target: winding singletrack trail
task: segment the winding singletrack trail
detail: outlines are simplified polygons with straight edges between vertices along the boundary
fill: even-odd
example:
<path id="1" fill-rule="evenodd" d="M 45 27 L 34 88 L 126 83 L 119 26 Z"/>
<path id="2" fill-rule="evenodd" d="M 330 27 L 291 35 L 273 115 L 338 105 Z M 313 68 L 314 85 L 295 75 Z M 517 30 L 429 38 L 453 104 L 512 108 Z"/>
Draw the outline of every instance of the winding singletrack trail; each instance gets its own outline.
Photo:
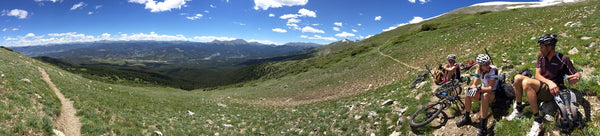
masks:
<path id="1" fill-rule="evenodd" d="M 62 132 L 67 136 L 81 136 L 81 134 L 80 129 L 82 125 L 80 121 L 79 122 L 79 117 L 76 116 L 76 110 L 73 106 L 73 102 L 64 96 L 51 80 L 49 76 L 44 69 L 38 67 L 39 72 L 42 74 L 42 79 L 46 82 L 47 82 L 49 86 L 55 93 L 60 100 L 60 101 L 62 105 L 60 109 L 61 111 L 60 115 L 54 124 L 54 125 L 58 130 Z"/>
<path id="2" fill-rule="evenodd" d="M 392 56 L 385 54 L 382 52 L 381 52 L 380 48 L 382 47 L 378 47 L 378 51 L 380 54 L 381 55 L 389 58 L 405 66 L 413 69 L 419 71 L 421 71 L 424 70 L 418 67 L 411 66 L 406 63 L 392 57 Z"/>

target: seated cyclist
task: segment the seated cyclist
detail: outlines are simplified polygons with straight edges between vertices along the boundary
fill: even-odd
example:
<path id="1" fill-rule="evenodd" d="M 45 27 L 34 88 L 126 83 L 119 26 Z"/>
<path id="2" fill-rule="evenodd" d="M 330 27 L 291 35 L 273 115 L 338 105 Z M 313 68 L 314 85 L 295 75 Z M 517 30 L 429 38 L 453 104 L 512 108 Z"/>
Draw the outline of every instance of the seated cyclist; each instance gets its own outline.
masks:
<path id="1" fill-rule="evenodd" d="M 456 126 L 460 127 L 471 123 L 470 112 L 471 110 L 472 100 L 480 100 L 481 105 L 480 108 L 480 118 L 479 127 L 476 136 L 482 136 L 487 134 L 487 117 L 489 105 L 494 101 L 495 97 L 494 93 L 496 82 L 498 79 L 498 71 L 496 67 L 490 64 L 490 57 L 485 54 L 479 54 L 476 59 L 478 64 L 473 84 L 469 88 L 465 88 L 466 95 L 465 102 L 465 113 L 463 118 L 456 122 Z M 481 87 L 478 87 L 478 84 L 481 80 Z"/>
<path id="2" fill-rule="evenodd" d="M 527 96 L 527 99 L 531 107 L 532 112 L 534 116 L 534 121 L 528 135 L 529 136 L 539 135 L 543 129 L 543 119 L 539 113 L 538 102 L 542 101 L 549 102 L 554 100 L 553 97 L 559 94 L 559 90 L 565 88 L 563 81 L 563 76 L 567 76 L 568 82 L 571 84 L 575 84 L 580 80 L 581 75 L 574 67 L 569 57 L 557 52 L 555 49 L 558 41 L 557 36 L 553 34 L 544 34 L 538 38 L 538 45 L 540 53 L 537 60 L 535 75 L 535 79 L 520 75 L 515 75 L 513 85 L 515 89 L 515 96 L 516 98 L 515 107 L 513 111 L 506 119 L 510 121 L 523 115 L 523 111 L 522 98 L 524 92 Z"/>
<path id="3" fill-rule="evenodd" d="M 460 77 L 459 70 L 460 72 L 459 65 L 455 60 L 456 60 L 456 55 L 452 54 L 451 54 L 447 56 L 448 64 L 444 65 L 443 68 L 444 74 L 445 76 L 443 80 L 445 82 L 447 82 L 453 79 L 458 79 L 459 75 Z"/>

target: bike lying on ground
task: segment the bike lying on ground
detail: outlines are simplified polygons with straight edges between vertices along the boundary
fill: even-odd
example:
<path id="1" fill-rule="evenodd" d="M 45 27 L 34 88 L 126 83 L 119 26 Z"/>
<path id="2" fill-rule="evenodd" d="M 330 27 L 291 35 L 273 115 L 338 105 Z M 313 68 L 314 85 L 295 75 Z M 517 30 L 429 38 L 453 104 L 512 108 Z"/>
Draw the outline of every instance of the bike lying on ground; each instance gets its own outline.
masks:
<path id="1" fill-rule="evenodd" d="M 462 89 L 459 81 L 453 80 L 454 81 L 447 82 L 443 84 L 434 91 L 435 96 L 440 99 L 436 102 L 427 105 L 417 110 L 414 114 L 410 116 L 409 121 L 410 127 L 415 128 L 422 127 L 430 123 L 435 119 L 439 119 L 439 124 L 444 125 L 448 119 L 447 114 L 442 111 L 453 106 L 451 105 L 455 105 L 459 114 L 464 110 L 465 106 L 460 96 L 462 92 Z M 443 116 L 438 116 L 441 112 Z"/>

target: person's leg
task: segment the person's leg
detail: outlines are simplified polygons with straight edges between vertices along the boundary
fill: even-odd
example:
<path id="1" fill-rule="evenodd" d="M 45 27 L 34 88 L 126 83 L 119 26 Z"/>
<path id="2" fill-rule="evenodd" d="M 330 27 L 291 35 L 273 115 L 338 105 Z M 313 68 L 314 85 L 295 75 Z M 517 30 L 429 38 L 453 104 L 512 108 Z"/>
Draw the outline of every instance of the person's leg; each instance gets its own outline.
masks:
<path id="1" fill-rule="evenodd" d="M 523 111 L 524 106 L 522 106 L 522 100 L 524 89 L 523 87 L 525 83 L 523 82 L 526 80 L 532 79 L 526 76 L 521 75 L 517 75 L 514 77 L 514 81 L 513 86 L 515 90 L 515 96 L 516 100 L 514 106 L 514 108 L 511 114 L 507 117 L 506 116 L 506 120 L 512 120 L 515 118 L 519 117 L 523 114 L 522 109 Z"/>
<path id="2" fill-rule="evenodd" d="M 522 87 L 523 91 L 527 94 L 527 98 L 530 105 L 533 113 L 535 114 L 539 112 L 537 97 L 537 93 L 539 90 L 541 83 L 539 80 L 529 78 L 525 78 L 522 83 Z"/>
<path id="3" fill-rule="evenodd" d="M 481 104 L 480 111 L 480 118 L 479 127 L 477 132 L 476 135 L 481 136 L 486 135 L 487 133 L 487 123 L 489 106 L 493 101 L 495 99 L 495 95 L 492 93 L 484 93 L 483 95 L 482 93 L 480 104 Z"/>
<path id="4" fill-rule="evenodd" d="M 513 85 L 515 90 L 515 94 L 516 102 L 518 103 L 522 102 L 523 88 L 522 89 L 523 80 L 527 78 L 530 78 L 522 75 L 517 74 L 514 78 L 514 82 Z"/>
<path id="5" fill-rule="evenodd" d="M 465 95 L 465 113 L 463 117 L 463 118 L 456 122 L 457 127 L 460 127 L 471 123 L 472 122 L 470 118 L 470 113 L 472 104 L 472 100 L 478 100 L 480 96 L 479 97 L 479 93 L 476 93 L 475 96 L 471 97 Z"/>
<path id="6" fill-rule="evenodd" d="M 487 118 L 490 105 L 494 100 L 495 99 L 495 95 L 492 93 L 484 93 L 482 97 L 481 104 L 480 112 L 481 114 L 479 115 L 483 118 Z"/>

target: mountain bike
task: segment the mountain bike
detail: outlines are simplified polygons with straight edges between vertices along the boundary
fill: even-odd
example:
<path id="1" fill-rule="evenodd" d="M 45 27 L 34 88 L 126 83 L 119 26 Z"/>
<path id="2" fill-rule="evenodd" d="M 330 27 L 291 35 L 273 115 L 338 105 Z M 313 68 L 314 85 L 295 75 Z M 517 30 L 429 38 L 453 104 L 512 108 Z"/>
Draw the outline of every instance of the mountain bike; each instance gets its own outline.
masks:
<path id="1" fill-rule="evenodd" d="M 451 105 L 455 105 L 458 111 L 459 116 L 462 113 L 459 111 L 463 111 L 465 107 L 463 102 L 460 96 L 462 92 L 462 89 L 459 82 L 455 80 L 443 84 L 434 91 L 434 96 L 440 99 L 439 100 L 423 107 L 418 110 L 412 115 L 410 116 L 409 121 L 410 126 L 413 128 L 423 127 L 424 126 L 431 123 L 435 118 L 439 120 L 435 122 L 442 125 L 446 123 L 448 119 L 447 114 L 442 111 L 453 106 Z M 439 116 L 441 112 L 443 116 Z"/>

